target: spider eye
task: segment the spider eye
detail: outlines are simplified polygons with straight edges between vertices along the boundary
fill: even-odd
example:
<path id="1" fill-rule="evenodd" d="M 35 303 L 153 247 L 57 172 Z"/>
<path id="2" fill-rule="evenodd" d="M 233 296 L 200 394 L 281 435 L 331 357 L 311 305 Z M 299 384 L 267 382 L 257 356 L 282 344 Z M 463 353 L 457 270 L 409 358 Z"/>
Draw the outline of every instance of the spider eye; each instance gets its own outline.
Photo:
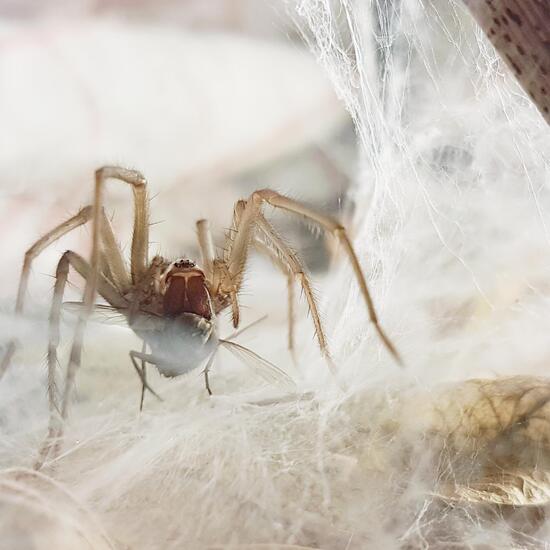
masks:
<path id="1" fill-rule="evenodd" d="M 177 260 L 174 264 L 174 267 L 179 268 L 190 268 L 195 267 L 196 264 L 192 261 L 187 259 L 179 259 L 181 260 Z"/>

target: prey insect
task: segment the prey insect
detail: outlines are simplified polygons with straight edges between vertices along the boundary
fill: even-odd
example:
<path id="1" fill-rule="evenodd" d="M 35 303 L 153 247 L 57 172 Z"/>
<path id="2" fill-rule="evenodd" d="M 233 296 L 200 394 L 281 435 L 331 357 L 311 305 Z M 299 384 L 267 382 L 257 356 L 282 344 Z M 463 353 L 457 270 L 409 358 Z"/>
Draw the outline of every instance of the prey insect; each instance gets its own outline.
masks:
<path id="1" fill-rule="evenodd" d="M 284 378 L 284 373 L 237 343 L 218 338 L 216 319 L 223 310 L 230 310 L 234 328 L 240 324 L 239 294 L 250 250 L 254 248 L 268 255 L 287 278 L 289 294 L 289 349 L 294 350 L 293 284 L 298 281 L 307 300 L 321 352 L 332 367 L 326 338 L 310 283 L 299 258 L 289 247 L 264 216 L 263 208 L 266 204 L 306 218 L 338 238 L 349 259 L 375 329 L 388 351 L 399 361 L 395 348 L 380 326 L 360 265 L 344 227 L 335 220 L 274 191 L 266 189 L 253 192 L 250 197 L 235 203 L 231 228 L 227 231 L 222 255 L 216 255 L 208 222 L 201 219 L 196 224 L 202 263 L 200 267 L 187 258 L 170 261 L 160 256 L 148 260 L 149 238 L 149 218 L 146 179 L 138 172 L 118 167 L 107 166 L 95 171 L 94 203 L 84 208 L 73 217 L 57 226 L 31 246 L 25 254 L 15 309 L 17 315 L 22 313 L 32 262 L 49 245 L 77 227 L 91 222 L 92 247 L 89 261 L 70 249 L 63 254 L 57 266 L 49 320 L 48 369 L 48 393 L 50 405 L 50 437 L 61 437 L 63 422 L 67 416 L 76 373 L 80 366 L 85 325 L 94 308 L 97 293 L 114 309 L 123 314 L 128 325 L 144 343 L 142 351 L 130 351 L 130 358 L 142 382 L 142 400 L 146 389 L 154 393 L 147 382 L 145 364 L 154 365 L 163 374 L 171 377 L 180 375 L 207 363 L 204 370 L 207 389 L 210 393 L 208 373 L 216 350 L 221 343 L 242 358 L 262 363 L 264 372 L 275 378 Z M 82 305 L 76 325 L 63 389 L 58 399 L 55 387 L 60 320 L 64 293 L 70 266 L 85 279 L 85 287 Z M 115 179 L 128 185 L 133 190 L 134 216 L 129 271 L 103 206 L 104 185 L 107 179 Z M 0 377 L 7 369 L 17 346 L 13 340 L 8 346 L 0 368 Z"/>

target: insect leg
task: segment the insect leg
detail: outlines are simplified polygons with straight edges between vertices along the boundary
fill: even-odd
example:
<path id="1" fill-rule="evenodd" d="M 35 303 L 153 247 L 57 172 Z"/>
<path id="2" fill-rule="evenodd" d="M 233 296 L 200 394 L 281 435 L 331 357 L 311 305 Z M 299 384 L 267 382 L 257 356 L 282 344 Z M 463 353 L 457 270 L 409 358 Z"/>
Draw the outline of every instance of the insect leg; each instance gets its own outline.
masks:
<path id="1" fill-rule="evenodd" d="M 142 411 L 143 407 L 144 397 L 145 393 L 145 389 L 146 389 L 144 384 L 142 384 L 142 387 L 140 401 L 140 412 Z M 143 378 L 146 382 L 146 363 L 144 359 L 142 359 L 141 362 L 141 367 L 143 375 Z M 142 348 L 142 353 L 146 353 L 146 345 L 144 341 Z"/>
<path id="2" fill-rule="evenodd" d="M 215 350 L 210 357 L 203 371 L 204 375 L 205 383 L 205 387 L 210 397 L 212 394 L 211 388 L 209 382 L 209 372 L 211 368 L 215 358 L 217 350 Z"/>
<path id="3" fill-rule="evenodd" d="M 163 400 L 151 387 L 148 383 L 145 376 L 145 368 L 141 369 L 137 362 L 137 358 L 141 360 L 142 364 L 146 362 L 153 364 L 156 364 L 156 358 L 152 355 L 132 350 L 129 353 L 130 358 L 135 369 L 142 383 L 142 399 L 140 405 L 140 410 L 142 410 L 143 398 L 143 394 L 146 389 L 158 399 L 163 402 Z"/>

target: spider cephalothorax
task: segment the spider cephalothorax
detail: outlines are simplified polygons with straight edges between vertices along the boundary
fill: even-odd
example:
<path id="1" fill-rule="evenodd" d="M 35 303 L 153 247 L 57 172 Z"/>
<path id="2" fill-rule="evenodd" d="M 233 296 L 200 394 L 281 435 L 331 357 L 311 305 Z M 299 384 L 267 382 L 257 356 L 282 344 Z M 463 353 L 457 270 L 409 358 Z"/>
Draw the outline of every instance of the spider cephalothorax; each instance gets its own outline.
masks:
<path id="1" fill-rule="evenodd" d="M 214 314 L 205 278 L 204 272 L 196 266 L 194 262 L 184 259 L 172 263 L 161 278 L 160 290 L 163 296 L 163 316 L 172 317 L 182 313 L 192 313 L 209 320 L 213 318 Z"/>
<path id="2" fill-rule="evenodd" d="M 202 257 L 201 269 L 192 261 L 185 258 L 170 262 L 157 255 L 148 262 L 149 236 L 149 217 L 145 178 L 138 172 L 108 165 L 95 172 L 94 203 L 43 236 L 25 254 L 15 309 L 17 315 L 22 313 L 31 266 L 34 258 L 52 243 L 78 226 L 92 221 L 92 250 L 89 262 L 73 251 L 65 252 L 58 263 L 50 316 L 50 328 L 48 352 L 48 393 L 51 412 L 49 438 L 59 437 L 62 432 L 62 422 L 66 417 L 76 371 L 80 365 L 84 329 L 98 293 L 113 308 L 125 316 L 130 327 L 143 341 L 142 352 L 130 351 L 130 358 L 142 382 L 142 402 L 145 388 L 154 393 L 146 381 L 145 363 L 153 364 L 166 376 L 176 376 L 199 366 L 210 356 L 204 370 L 208 392 L 208 371 L 219 343 L 230 347 L 242 354 L 246 351 L 261 362 L 261 358 L 234 342 L 217 338 L 216 315 L 230 307 L 234 326 L 238 327 L 240 320 L 238 294 L 241 288 L 250 249 L 255 249 L 269 257 L 287 278 L 289 323 L 288 342 L 290 350 L 294 348 L 293 328 L 294 324 L 293 294 L 295 280 L 300 284 L 309 306 L 321 352 L 332 365 L 316 301 L 298 255 L 292 251 L 263 215 L 263 207 L 267 204 L 305 218 L 333 235 L 339 241 L 351 264 L 365 302 L 371 322 L 388 351 L 399 360 L 396 350 L 381 328 L 358 260 L 345 230 L 337 221 L 276 192 L 266 189 L 253 192 L 247 200 L 240 200 L 235 204 L 231 229 L 227 232 L 222 255 L 216 255 L 207 220 L 197 221 L 198 239 Z M 82 313 L 78 318 L 60 405 L 56 390 L 55 377 L 60 318 L 69 267 L 73 268 L 86 280 Z M 129 271 L 114 235 L 110 222 L 103 209 L 103 193 L 105 181 L 111 177 L 131 186 L 134 198 L 134 221 Z M 15 341 L 10 341 L 0 367 L 0 378 L 7 369 L 15 349 Z M 286 376 L 281 370 L 264 361 L 263 367 L 274 376 Z"/>

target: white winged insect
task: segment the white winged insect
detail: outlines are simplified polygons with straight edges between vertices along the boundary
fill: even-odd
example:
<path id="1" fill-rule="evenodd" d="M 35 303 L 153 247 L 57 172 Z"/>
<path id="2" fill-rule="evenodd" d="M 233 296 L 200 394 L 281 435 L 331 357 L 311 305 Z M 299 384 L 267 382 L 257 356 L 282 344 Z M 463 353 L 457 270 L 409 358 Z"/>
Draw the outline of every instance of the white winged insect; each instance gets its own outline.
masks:
<path id="1" fill-rule="evenodd" d="M 267 318 L 265 315 L 225 338 L 214 337 L 216 344 L 203 370 L 206 388 L 209 394 L 212 395 L 209 379 L 209 373 L 220 346 L 226 349 L 241 362 L 251 369 L 254 373 L 270 384 L 282 386 L 289 390 L 295 390 L 295 384 L 291 377 L 281 369 L 251 350 L 232 340 Z M 95 322 L 120 326 L 130 326 L 124 312 L 105 304 L 96 304 L 88 319 Z M 160 328 L 158 319 L 151 315 L 140 314 L 133 319 L 131 327 L 134 332 L 139 332 L 144 338 L 144 342 L 150 342 L 158 337 L 157 330 L 166 331 L 166 326 Z M 147 381 L 146 370 L 146 364 L 151 361 L 145 352 L 130 351 L 130 357 L 142 383 L 142 388 L 140 402 L 140 410 L 142 410 L 145 390 L 147 390 L 160 400 L 161 398 L 151 387 Z M 155 363 L 160 373 L 168 377 L 176 377 L 193 369 L 186 369 L 175 363 L 159 361 Z M 63 310 L 77 314 L 81 314 L 84 305 L 82 302 L 63 302 Z M 157 355 L 156 360 L 160 360 Z"/>

